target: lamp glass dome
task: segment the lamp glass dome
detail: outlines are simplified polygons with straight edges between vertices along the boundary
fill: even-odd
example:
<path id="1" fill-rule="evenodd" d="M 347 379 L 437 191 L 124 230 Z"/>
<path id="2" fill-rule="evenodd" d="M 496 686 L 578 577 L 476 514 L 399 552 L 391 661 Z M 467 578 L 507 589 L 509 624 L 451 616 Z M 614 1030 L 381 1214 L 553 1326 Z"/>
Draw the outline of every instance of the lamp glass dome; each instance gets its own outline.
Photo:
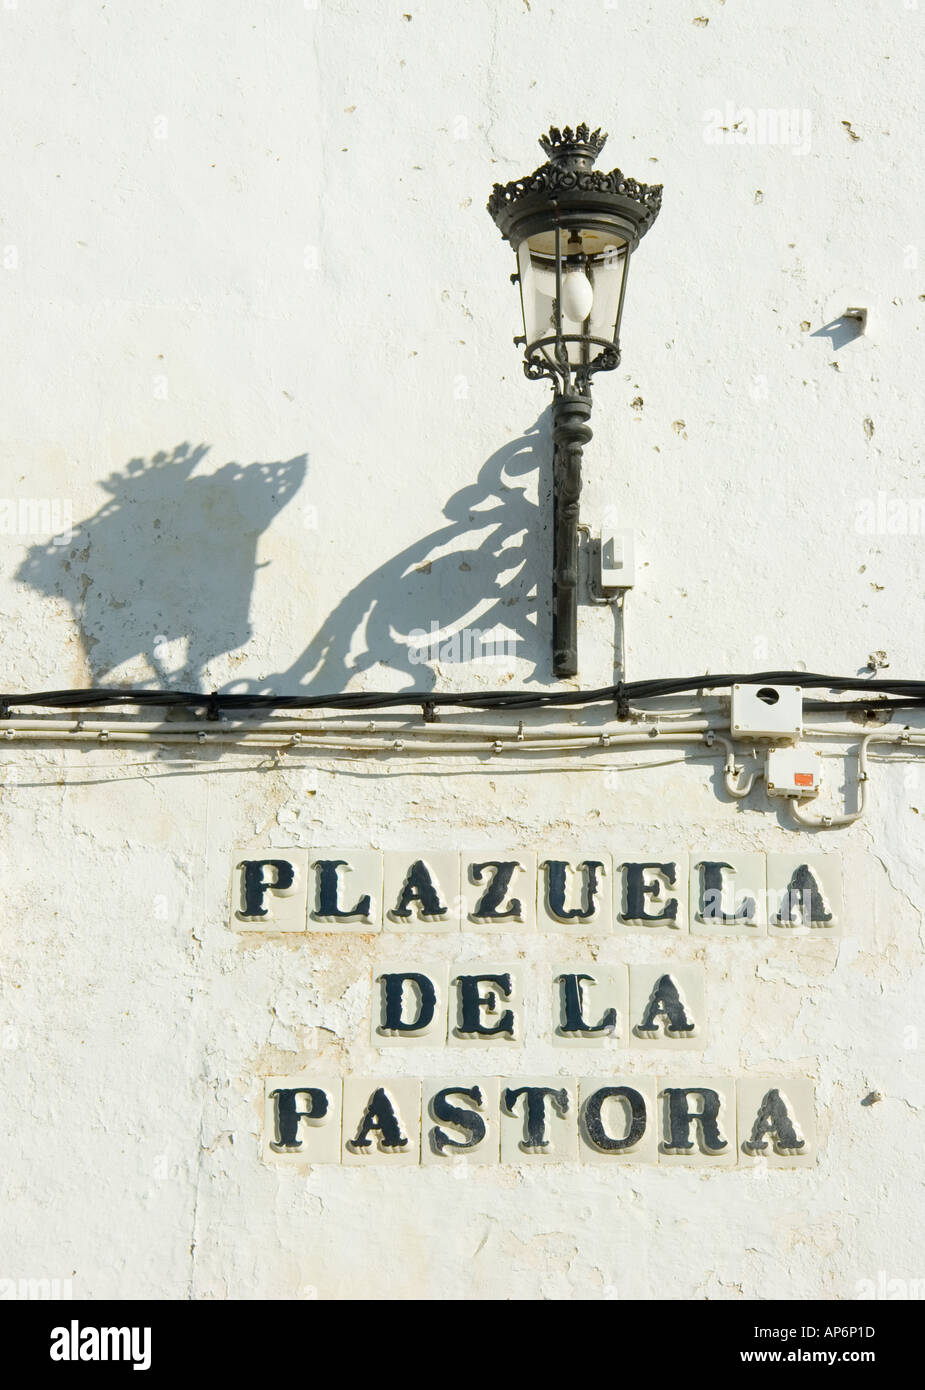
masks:
<path id="1" fill-rule="evenodd" d="M 542 343 L 538 350 L 550 363 L 555 363 L 558 346 L 571 366 L 587 364 L 600 355 L 606 343 L 617 343 L 629 251 L 628 242 L 614 229 L 589 226 L 555 226 L 526 236 L 518 246 L 518 263 L 525 335 L 528 353 L 535 344 Z"/>

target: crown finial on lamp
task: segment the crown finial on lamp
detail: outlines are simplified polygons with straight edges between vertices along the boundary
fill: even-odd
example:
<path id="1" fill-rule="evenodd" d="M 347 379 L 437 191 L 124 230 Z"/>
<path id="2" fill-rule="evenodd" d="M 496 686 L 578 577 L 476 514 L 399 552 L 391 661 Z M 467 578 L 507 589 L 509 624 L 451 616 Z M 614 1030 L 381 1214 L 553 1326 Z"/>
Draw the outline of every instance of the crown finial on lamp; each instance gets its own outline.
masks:
<path id="1" fill-rule="evenodd" d="M 580 123 L 574 130 L 568 125 L 562 130 L 551 125 L 548 133 L 540 137 L 538 142 L 550 161 L 561 164 L 575 164 L 585 167 L 591 167 L 607 140 L 607 134 L 602 132 L 599 128 L 591 132 L 587 123 Z"/>

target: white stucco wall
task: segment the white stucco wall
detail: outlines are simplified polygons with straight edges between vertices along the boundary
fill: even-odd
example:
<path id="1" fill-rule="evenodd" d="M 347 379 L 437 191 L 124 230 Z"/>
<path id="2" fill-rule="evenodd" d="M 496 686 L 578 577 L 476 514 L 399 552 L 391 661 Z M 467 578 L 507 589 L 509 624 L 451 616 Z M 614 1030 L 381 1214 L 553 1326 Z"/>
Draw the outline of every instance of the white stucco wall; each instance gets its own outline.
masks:
<path id="1" fill-rule="evenodd" d="M 520 640 L 510 688 L 550 682 L 548 498 L 536 490 L 549 453 L 548 391 L 521 374 L 513 259 L 484 210 L 490 187 L 539 165 L 536 136 L 549 125 L 586 120 L 611 132 L 601 164 L 665 186 L 664 208 L 631 267 L 620 370 L 598 380 L 581 515 L 597 527 L 609 506 L 636 534 L 641 576 L 625 607 L 629 678 L 780 667 L 854 676 L 880 650 L 894 675 L 922 677 L 921 397 L 922 9 L 899 0 L 839 6 L 662 0 L 576 7 L 544 1 L 279 4 L 9 0 L 0 10 L 4 409 L 0 496 L 57 507 L 73 543 L 19 522 L 2 536 L 3 690 L 12 692 L 116 682 L 314 692 L 430 685 L 429 667 L 409 665 L 401 637 L 417 627 L 510 625 Z M 2 749 L 0 981 L 2 1276 L 71 1279 L 75 1297 L 856 1297 L 859 1279 L 923 1279 L 921 1178 L 922 774 L 915 761 L 873 768 L 870 814 L 847 830 L 803 835 L 758 791 L 742 806 L 723 796 L 714 758 L 608 775 L 608 763 L 378 764 L 251 752 L 15 744 Z M 594 841 L 697 851 L 824 851 L 842 856 L 849 909 L 840 941 L 560 940 L 470 936 L 421 944 L 419 960 L 672 961 L 704 964 L 711 1025 L 703 1073 L 813 1076 L 821 1157 L 807 1171 L 705 1172 L 575 1165 L 478 1167 L 461 1178 L 427 1167 L 287 1171 L 260 1161 L 264 1077 L 320 1068 L 349 1075 L 575 1074 L 572 1060 L 535 1039 L 503 1066 L 444 1047 L 378 1053 L 369 1045 L 370 969 L 408 950 L 374 936 L 261 938 L 228 929 L 231 851 L 243 843 L 450 849 L 485 843 L 545 849 Z M 798 145 L 708 142 L 709 111 L 799 111 Z M 607 609 L 581 608 L 581 684 L 613 679 L 612 617 Z M 870 309 L 868 332 L 841 347 L 816 332 L 854 304 Z M 497 671 L 440 663 L 437 689 L 496 684 Z M 879 496 L 906 504 L 906 527 L 864 529 Z M 840 808 L 845 764 L 831 758 L 825 801 Z"/>

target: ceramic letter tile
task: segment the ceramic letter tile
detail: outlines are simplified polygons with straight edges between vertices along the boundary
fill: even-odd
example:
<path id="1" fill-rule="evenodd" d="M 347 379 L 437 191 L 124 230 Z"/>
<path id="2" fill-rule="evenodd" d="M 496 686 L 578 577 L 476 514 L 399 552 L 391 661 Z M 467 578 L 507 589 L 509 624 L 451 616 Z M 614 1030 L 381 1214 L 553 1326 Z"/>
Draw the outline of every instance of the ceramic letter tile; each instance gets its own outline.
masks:
<path id="1" fill-rule="evenodd" d="M 733 1166 L 737 1163 L 736 1132 L 736 1082 L 730 1078 L 706 1077 L 682 1073 L 677 1076 L 658 1078 L 659 1166 Z"/>
<path id="2" fill-rule="evenodd" d="M 340 1077 L 322 1076 L 301 1073 L 290 1077 L 274 1076 L 265 1079 L 265 1115 L 261 1154 L 267 1162 L 280 1166 L 305 1168 L 318 1163 L 340 1163 L 342 1084 Z"/>
<path id="3" fill-rule="evenodd" d="M 742 1168 L 763 1165 L 770 1168 L 790 1168 L 811 1166 L 817 1162 L 814 1083 L 808 1078 L 746 1076 L 738 1081 L 738 1117 L 739 1163 Z"/>
<path id="4" fill-rule="evenodd" d="M 695 935 L 761 937 L 766 934 L 767 865 L 764 853 L 711 851 L 690 856 L 689 911 L 690 932 Z"/>
<path id="5" fill-rule="evenodd" d="M 377 932 L 382 928 L 382 854 L 376 850 L 322 849 L 310 851 L 307 923 L 309 931 L 328 932 Z"/>
<path id="6" fill-rule="evenodd" d="M 500 1121 L 499 1106 L 500 1082 L 498 1078 L 470 1077 L 460 1071 L 453 1078 L 427 1079 L 423 1082 L 421 1162 L 425 1165 L 433 1165 L 450 1169 L 464 1165 L 498 1163 L 500 1156 Z M 477 1087 L 481 1100 L 467 1093 Z M 484 1135 L 480 1137 L 479 1120 L 484 1126 Z"/>
<path id="7" fill-rule="evenodd" d="M 464 852 L 461 856 L 463 911 L 462 930 L 491 933 L 535 931 L 536 927 L 536 886 L 537 858 L 534 853 L 511 852 L 492 847 L 484 850 Z"/>
<path id="8" fill-rule="evenodd" d="M 626 1163 L 657 1163 L 658 1157 L 657 1082 L 653 1076 L 615 1076 L 607 1074 L 579 1080 L 579 1156 L 582 1161 L 607 1164 Z"/>
<path id="9" fill-rule="evenodd" d="M 501 1160 L 507 1164 L 531 1164 L 570 1161 L 578 1159 L 578 1083 L 574 1077 L 530 1077 L 520 1076 L 501 1080 Z"/>
<path id="10" fill-rule="evenodd" d="M 772 853 L 767 856 L 768 890 L 768 931 L 770 935 L 789 938 L 811 936 L 818 939 L 828 936 L 841 936 L 843 931 L 842 866 L 840 856 L 834 853 L 812 854 Z"/>
<path id="11" fill-rule="evenodd" d="M 387 1047 L 417 1045 L 444 1046 L 447 1034 L 447 990 L 448 966 L 444 963 L 435 966 L 410 964 L 405 967 L 389 966 L 382 970 L 374 970 L 371 1015 L 371 1042 L 378 1047 Z"/>
<path id="12" fill-rule="evenodd" d="M 700 964 L 677 965 L 669 961 L 651 965 L 633 964 L 629 966 L 629 1037 L 632 1048 L 674 1050 L 704 1049 L 707 1041 L 704 971 Z"/>
<path id="13" fill-rule="evenodd" d="M 591 1049 L 628 1047 L 628 976 L 626 966 L 598 968 L 592 961 L 549 967 L 551 991 L 551 1040 L 555 1045 Z"/>
<path id="14" fill-rule="evenodd" d="M 554 851 L 538 855 L 536 910 L 538 927 L 542 930 L 594 936 L 611 934 L 613 930 L 612 856 L 592 846 L 584 851 Z"/>
<path id="15" fill-rule="evenodd" d="M 238 851 L 234 854 L 232 863 L 231 924 L 234 929 L 242 931 L 289 932 L 306 930 L 308 850 L 301 848 L 276 848 L 261 846 Z"/>
<path id="16" fill-rule="evenodd" d="M 420 1161 L 421 1115 L 420 1111 L 421 1081 L 404 1077 L 386 1079 L 349 1076 L 344 1081 L 342 1140 L 342 1162 L 346 1167 L 380 1164 L 396 1167 L 417 1165 Z"/>
<path id="17" fill-rule="evenodd" d="M 524 1041 L 522 1008 L 518 974 L 509 964 L 490 961 L 466 961 L 450 968 L 447 1041 L 452 1044 L 499 1045 L 519 1045 Z"/>
<path id="18" fill-rule="evenodd" d="M 430 933 L 458 931 L 460 924 L 460 856 L 455 852 L 445 852 L 391 851 L 384 854 L 384 887 L 383 892 L 384 926 L 385 930 Z"/>
<path id="19" fill-rule="evenodd" d="M 614 859 L 614 889 L 616 929 L 619 934 L 658 933 L 666 938 L 688 932 L 689 856 L 685 853 L 674 853 L 670 848 L 650 854 L 615 854 Z"/>

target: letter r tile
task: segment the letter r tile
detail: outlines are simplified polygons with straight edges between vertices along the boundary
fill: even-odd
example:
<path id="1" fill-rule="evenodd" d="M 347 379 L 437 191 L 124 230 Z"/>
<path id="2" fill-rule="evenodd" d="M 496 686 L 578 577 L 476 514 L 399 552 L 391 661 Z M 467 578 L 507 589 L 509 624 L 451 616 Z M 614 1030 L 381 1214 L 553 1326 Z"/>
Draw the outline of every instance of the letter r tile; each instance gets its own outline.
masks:
<path id="1" fill-rule="evenodd" d="M 660 1076 L 658 1080 L 659 1147 L 659 1166 L 735 1166 L 738 1157 L 737 1144 L 736 1083 L 734 1079 L 688 1073 L 670 1077 Z"/>

